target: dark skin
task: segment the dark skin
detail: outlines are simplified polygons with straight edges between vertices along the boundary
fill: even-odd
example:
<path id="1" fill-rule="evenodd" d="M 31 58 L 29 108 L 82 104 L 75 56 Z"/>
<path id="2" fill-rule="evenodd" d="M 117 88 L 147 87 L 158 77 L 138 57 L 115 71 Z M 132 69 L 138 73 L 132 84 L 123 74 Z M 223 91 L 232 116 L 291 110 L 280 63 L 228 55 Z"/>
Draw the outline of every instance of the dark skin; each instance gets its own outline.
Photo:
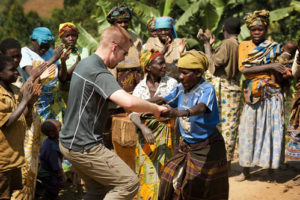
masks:
<path id="1" fill-rule="evenodd" d="M 5 53 L 6 56 L 12 57 L 15 63 L 15 66 L 19 66 L 19 64 L 21 60 L 22 56 L 21 51 L 21 49 L 17 48 L 13 48 L 11 49 L 7 49 Z M 47 69 L 47 65 L 43 64 L 40 65 L 40 66 L 36 68 L 31 71 L 31 74 L 28 80 L 32 82 L 33 82 Z"/>
<path id="2" fill-rule="evenodd" d="M 273 71 L 277 72 L 281 74 L 285 73 L 285 66 L 281 63 L 277 62 L 279 63 L 273 63 L 262 65 L 254 66 L 250 68 L 244 68 L 241 72 L 244 74 L 248 75 L 255 74 L 263 72 L 268 72 Z M 250 35 L 252 40 L 255 45 L 258 45 L 264 41 L 265 41 L 267 32 L 267 26 L 263 25 L 254 25 L 250 27 Z"/>
<path id="3" fill-rule="evenodd" d="M 71 80 L 72 74 L 75 69 L 77 65 L 80 61 L 81 59 L 80 52 L 77 52 L 77 56 L 78 54 L 76 61 L 69 70 L 67 70 L 66 63 L 66 61 L 69 57 L 75 47 L 76 43 L 77 43 L 78 35 L 74 30 L 69 30 L 71 31 L 66 31 L 60 38 L 62 42 L 67 48 L 67 49 L 63 54 L 61 57 L 61 67 L 66 69 L 62 69 L 65 70 L 67 72 L 66 77 L 62 78 L 66 80 Z"/>
<path id="4" fill-rule="evenodd" d="M 147 78 L 146 82 L 148 89 L 149 87 L 150 96 L 153 97 L 160 83 L 161 77 L 165 76 L 166 71 L 166 67 L 165 60 L 163 55 L 159 55 L 148 65 L 146 67 Z M 152 133 L 152 130 L 147 127 L 147 126 L 143 124 L 138 113 L 131 113 L 130 118 L 134 123 L 141 131 L 147 143 L 152 144 L 156 141 Z"/>
<path id="5" fill-rule="evenodd" d="M 53 140 L 57 141 L 59 137 L 59 133 L 61 130 L 61 123 L 57 120 L 51 119 L 47 119 L 49 120 L 45 120 L 52 123 L 55 127 L 54 129 L 50 129 L 46 134 L 48 137 L 49 138 Z M 62 178 L 62 183 L 64 184 L 66 182 L 67 178 L 63 170 L 63 169 L 59 171 L 59 173 Z"/>
<path id="6" fill-rule="evenodd" d="M 167 52 L 170 45 L 173 39 L 172 32 L 170 28 L 158 28 L 160 29 L 156 29 L 156 34 L 159 39 L 165 46 L 165 47 L 161 53 L 164 54 Z"/>
<path id="7" fill-rule="evenodd" d="M 250 68 L 244 68 L 242 71 L 243 74 L 255 74 L 263 72 L 270 73 L 279 73 L 281 77 L 286 72 L 284 64 L 277 62 L 278 63 L 273 63 L 262 65 L 254 66 Z M 252 42 L 256 45 L 258 45 L 264 41 L 265 41 L 268 27 L 264 25 L 254 25 L 249 28 Z M 249 177 L 250 173 L 250 169 L 249 167 L 245 167 L 244 166 L 243 171 L 240 175 L 236 177 L 236 181 L 243 181 Z M 272 175 L 272 169 L 268 169 L 268 173 Z"/>
<path id="8" fill-rule="evenodd" d="M 201 81 L 202 71 L 199 69 L 194 70 L 188 69 L 179 68 L 179 79 L 182 84 L 184 88 L 185 92 L 188 92 Z M 178 110 L 174 108 L 169 107 L 169 109 L 161 113 L 161 116 L 167 118 L 172 118 L 188 116 L 192 116 L 202 114 L 210 111 L 204 103 L 200 103 L 187 110 Z M 164 102 L 162 97 L 156 97 L 151 99 L 148 101 L 153 102 L 158 104 L 167 103 L 165 102 Z"/>
<path id="9" fill-rule="evenodd" d="M 172 29 L 168 28 L 158 28 L 160 29 L 156 29 L 157 36 L 162 43 L 163 44 L 165 45 L 163 50 L 160 52 L 163 54 L 167 53 L 171 43 L 172 43 L 173 40 Z M 186 40 L 184 37 L 181 42 L 179 51 L 181 54 L 184 50 L 186 45 Z"/>
<path id="10" fill-rule="evenodd" d="M 13 112 L 10 116 L 6 123 L 5 122 L 4 126 L 8 127 L 12 125 L 23 113 L 27 117 L 30 113 L 32 106 L 33 105 L 29 105 L 29 103 L 33 97 L 33 84 L 30 82 L 26 82 L 23 86 L 23 93 L 22 91 L 23 96 L 22 100 L 18 106 Z M 11 88 L 10 89 L 10 84 L 16 81 L 18 76 L 18 72 L 14 63 L 7 63 L 7 64 L 4 68 L 0 73 L 0 83 L 11 95 L 14 98 L 13 92 Z"/>
<path id="11" fill-rule="evenodd" d="M 28 47 L 32 50 L 41 56 L 42 56 L 49 50 L 50 46 L 50 44 L 46 44 L 42 43 L 41 44 L 40 46 L 37 41 L 33 40 L 32 41 L 32 46 Z M 61 56 L 63 52 L 64 46 L 65 45 L 60 45 L 55 49 L 54 54 L 52 58 L 46 62 L 48 67 L 55 63 Z M 59 80 L 63 82 L 66 80 L 67 76 L 67 72 L 66 68 L 62 67 L 61 66 L 58 72 L 58 76 Z M 25 71 L 30 77 L 33 70 L 33 66 L 31 65 L 29 66 L 25 66 Z"/>
<path id="12" fill-rule="evenodd" d="M 114 25 L 118 25 L 125 29 L 126 30 L 128 30 L 129 26 L 129 20 L 127 19 L 117 19 L 114 23 Z"/>

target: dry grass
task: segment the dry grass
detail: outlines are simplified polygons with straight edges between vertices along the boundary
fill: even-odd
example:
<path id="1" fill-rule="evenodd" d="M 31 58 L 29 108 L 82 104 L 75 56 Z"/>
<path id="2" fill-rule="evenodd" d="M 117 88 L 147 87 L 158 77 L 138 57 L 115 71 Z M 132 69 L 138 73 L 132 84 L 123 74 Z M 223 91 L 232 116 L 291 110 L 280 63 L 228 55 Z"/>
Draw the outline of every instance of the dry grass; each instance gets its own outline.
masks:
<path id="1" fill-rule="evenodd" d="M 50 17 L 51 15 L 51 11 L 55 8 L 62 8 L 63 6 L 63 1 L 65 0 L 27 0 L 25 4 L 24 2 L 24 9 L 25 13 L 28 13 L 30 11 L 34 11 L 38 13 L 40 17 Z"/>

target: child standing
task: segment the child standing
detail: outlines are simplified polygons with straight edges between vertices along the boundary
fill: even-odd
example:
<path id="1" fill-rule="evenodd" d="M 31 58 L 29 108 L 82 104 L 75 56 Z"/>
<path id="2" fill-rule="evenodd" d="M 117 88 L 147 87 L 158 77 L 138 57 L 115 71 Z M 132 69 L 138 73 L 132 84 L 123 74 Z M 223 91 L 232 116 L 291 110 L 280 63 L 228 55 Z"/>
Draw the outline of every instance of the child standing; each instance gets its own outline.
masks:
<path id="1" fill-rule="evenodd" d="M 63 183 L 66 181 L 66 177 L 63 171 L 62 166 L 62 155 L 60 152 L 58 144 L 59 133 L 61 129 L 61 124 L 58 120 L 50 119 L 44 122 L 41 127 L 41 131 L 48 137 L 43 143 L 40 153 L 39 157 L 41 166 L 38 174 L 38 178 L 42 181 L 42 184 L 45 190 L 45 194 L 44 199 L 54 200 L 57 199 L 59 191 L 62 187 Z"/>
<path id="2" fill-rule="evenodd" d="M 27 124 L 30 124 L 31 109 L 36 99 L 33 88 L 32 82 L 26 82 L 20 91 L 16 86 L 12 85 L 18 78 L 18 71 L 13 59 L 10 56 L 0 55 L 0 150 L 0 199 L 10 199 L 13 190 L 22 189 L 22 181 L 21 168 L 24 164 L 24 140 Z"/>

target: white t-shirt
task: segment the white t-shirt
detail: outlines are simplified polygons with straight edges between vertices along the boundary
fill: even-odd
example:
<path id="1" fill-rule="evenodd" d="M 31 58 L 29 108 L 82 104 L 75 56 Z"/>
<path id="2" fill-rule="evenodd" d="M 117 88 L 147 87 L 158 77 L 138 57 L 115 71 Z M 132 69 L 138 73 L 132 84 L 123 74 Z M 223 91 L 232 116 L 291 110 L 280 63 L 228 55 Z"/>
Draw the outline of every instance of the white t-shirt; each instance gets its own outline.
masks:
<path id="1" fill-rule="evenodd" d="M 22 58 L 19 65 L 21 69 L 22 68 L 25 72 L 25 67 L 33 65 L 34 60 L 35 61 L 39 61 L 41 62 L 50 60 L 53 56 L 54 55 L 54 51 L 51 47 L 43 56 L 38 55 L 38 54 L 27 47 L 23 47 L 21 50 Z M 55 75 L 53 79 L 49 82 L 46 85 L 46 86 L 51 87 L 57 87 L 58 65 L 59 67 L 58 62 L 56 62 L 56 66 Z M 25 78 L 28 79 L 28 77 Z"/>

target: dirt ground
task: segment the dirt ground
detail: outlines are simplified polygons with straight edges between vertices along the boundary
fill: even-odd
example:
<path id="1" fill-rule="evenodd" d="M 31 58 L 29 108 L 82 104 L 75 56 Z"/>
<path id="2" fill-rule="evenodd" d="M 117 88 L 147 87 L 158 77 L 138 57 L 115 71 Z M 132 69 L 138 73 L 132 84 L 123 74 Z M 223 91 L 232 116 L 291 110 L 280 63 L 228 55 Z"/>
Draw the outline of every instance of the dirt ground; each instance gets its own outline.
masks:
<path id="1" fill-rule="evenodd" d="M 267 174 L 267 170 L 256 168 L 252 169 L 251 174 L 251 178 L 243 182 L 236 182 L 233 177 L 237 176 L 241 172 L 241 168 L 238 163 L 238 161 L 232 162 L 232 169 L 230 175 L 229 181 L 230 185 L 229 200 L 300 200 L 300 186 L 294 186 L 292 181 L 295 177 L 300 176 L 300 163 L 295 163 L 289 162 L 284 165 L 282 169 L 276 170 L 275 175 L 275 182 L 268 182 L 266 174 Z M 60 200 L 76 200 L 80 199 L 80 198 L 74 187 L 70 183 L 60 194 Z"/>

